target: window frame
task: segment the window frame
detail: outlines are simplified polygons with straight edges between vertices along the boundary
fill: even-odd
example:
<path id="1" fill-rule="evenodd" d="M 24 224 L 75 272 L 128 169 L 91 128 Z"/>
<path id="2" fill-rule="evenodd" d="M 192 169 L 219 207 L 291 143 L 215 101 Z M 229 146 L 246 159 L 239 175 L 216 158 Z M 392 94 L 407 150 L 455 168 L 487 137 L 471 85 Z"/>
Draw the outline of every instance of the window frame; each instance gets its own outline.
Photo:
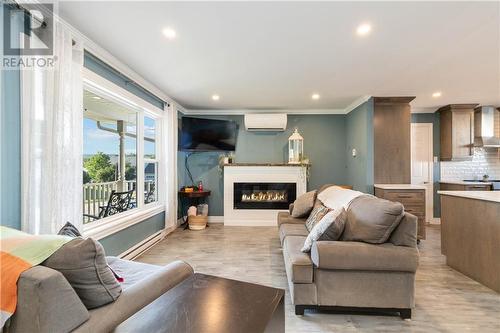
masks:
<path id="1" fill-rule="evenodd" d="M 166 133 L 163 125 L 166 118 L 165 111 L 151 104 L 120 87 L 108 80 L 85 68 L 83 70 L 83 89 L 87 90 L 93 93 L 120 104 L 137 112 L 136 131 L 137 138 L 136 143 L 137 164 L 136 175 L 136 189 L 144 189 L 144 166 L 146 162 L 150 160 L 158 163 L 157 178 L 157 184 L 164 184 L 164 186 L 157 186 L 157 201 L 147 204 L 144 203 L 144 190 L 140 191 L 136 190 L 136 197 L 137 207 L 128 211 L 87 223 L 83 225 L 83 231 L 84 235 L 98 239 L 108 236 L 166 210 L 166 200 L 167 184 L 164 169 L 166 165 L 166 150 L 163 144 L 163 138 Z M 155 159 L 153 160 L 144 158 L 144 117 L 146 116 L 155 120 Z"/>
<path id="2" fill-rule="evenodd" d="M 152 163 L 156 164 L 155 169 L 156 176 L 155 180 L 156 200 L 150 203 L 144 203 L 144 197 L 143 200 L 143 206 L 149 206 L 156 203 L 156 202 L 160 201 L 159 179 L 161 159 L 161 155 L 159 147 L 161 146 L 162 140 L 159 140 L 158 134 L 162 133 L 161 128 L 162 119 L 156 115 L 149 112 L 145 111 L 142 116 L 143 124 L 143 131 L 144 129 L 144 118 L 147 117 L 154 120 L 155 124 L 155 158 L 153 159 L 144 157 L 144 150 L 142 155 L 144 165 L 143 166 L 143 171 L 144 173 L 146 163 Z M 145 176 L 143 173 L 143 182 L 145 182 Z M 144 148 L 144 140 L 143 138 L 143 150 Z M 144 135 L 141 136 L 144 138 Z"/>

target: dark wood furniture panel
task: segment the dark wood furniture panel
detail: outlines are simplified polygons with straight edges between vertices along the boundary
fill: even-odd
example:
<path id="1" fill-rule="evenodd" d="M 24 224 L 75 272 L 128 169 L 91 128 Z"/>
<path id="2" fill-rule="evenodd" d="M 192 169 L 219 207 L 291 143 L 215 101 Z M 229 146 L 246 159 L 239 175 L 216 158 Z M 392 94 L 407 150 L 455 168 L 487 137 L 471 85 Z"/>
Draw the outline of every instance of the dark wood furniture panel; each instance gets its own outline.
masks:
<path id="1" fill-rule="evenodd" d="M 238 332 L 243 333 L 266 332 L 285 333 L 284 302 L 284 290 L 251 283 L 222 278 L 205 274 L 195 273 L 195 274 L 161 296 L 156 300 L 118 326 L 114 333 L 137 332 L 174 333 L 186 332 L 195 333 L 229 333 Z"/>
<path id="2" fill-rule="evenodd" d="M 447 161 L 471 160 L 473 155 L 474 133 L 474 109 L 478 104 L 451 104 L 440 108 L 436 112 L 440 113 L 440 143 L 441 147 L 440 154 L 440 160 Z"/>
<path id="3" fill-rule="evenodd" d="M 382 189 L 375 187 L 375 196 L 392 201 L 396 201 L 401 203 L 404 207 L 407 212 L 414 215 L 418 218 L 418 226 L 417 235 L 419 240 L 426 238 L 426 233 L 425 226 L 426 222 L 425 217 L 426 206 L 425 201 L 425 189 Z"/>
<path id="4" fill-rule="evenodd" d="M 465 188 L 466 191 L 487 191 L 491 190 L 491 185 L 466 185 Z"/>
<path id="5" fill-rule="evenodd" d="M 492 190 L 492 186 L 489 184 L 458 184 L 444 183 L 440 183 L 440 190 L 447 191 L 488 191 Z"/>
<path id="6" fill-rule="evenodd" d="M 409 103 L 416 97 L 374 97 L 374 116 L 373 120 L 374 132 L 374 183 L 399 184 L 410 183 L 411 179 L 411 136 L 410 129 L 411 117 L 410 113 L 411 109 Z"/>

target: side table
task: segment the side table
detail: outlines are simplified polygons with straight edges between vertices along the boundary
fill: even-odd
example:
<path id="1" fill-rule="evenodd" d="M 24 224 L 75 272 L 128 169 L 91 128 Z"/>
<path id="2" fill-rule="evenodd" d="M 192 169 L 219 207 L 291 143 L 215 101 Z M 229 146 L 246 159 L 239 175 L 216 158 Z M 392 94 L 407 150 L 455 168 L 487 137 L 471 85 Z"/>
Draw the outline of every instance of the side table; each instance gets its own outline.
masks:
<path id="1" fill-rule="evenodd" d="M 211 194 L 210 190 L 187 192 L 179 190 L 178 193 L 180 199 L 181 211 L 183 220 L 183 224 L 186 224 L 186 228 L 188 227 L 187 220 L 187 209 L 191 206 L 196 206 L 200 204 L 205 202 L 207 197 Z M 183 217 L 186 212 L 186 218 Z"/>

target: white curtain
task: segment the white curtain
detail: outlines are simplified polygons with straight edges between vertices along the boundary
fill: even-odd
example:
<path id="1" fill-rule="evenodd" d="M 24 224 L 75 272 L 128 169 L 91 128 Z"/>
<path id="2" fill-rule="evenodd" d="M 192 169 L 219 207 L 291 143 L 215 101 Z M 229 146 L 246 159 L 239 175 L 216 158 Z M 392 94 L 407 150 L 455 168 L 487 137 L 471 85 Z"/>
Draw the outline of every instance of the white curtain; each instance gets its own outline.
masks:
<path id="1" fill-rule="evenodd" d="M 22 184 L 22 230 L 34 234 L 55 234 L 68 220 L 81 230 L 82 222 L 82 149 L 83 85 L 82 71 L 83 65 L 83 50 L 80 44 L 73 45 L 72 34 L 60 23 L 56 22 L 54 28 L 54 53 L 57 58 L 52 69 L 40 68 L 24 70 L 22 76 L 22 158 L 21 162 L 22 168 L 21 180 Z"/>

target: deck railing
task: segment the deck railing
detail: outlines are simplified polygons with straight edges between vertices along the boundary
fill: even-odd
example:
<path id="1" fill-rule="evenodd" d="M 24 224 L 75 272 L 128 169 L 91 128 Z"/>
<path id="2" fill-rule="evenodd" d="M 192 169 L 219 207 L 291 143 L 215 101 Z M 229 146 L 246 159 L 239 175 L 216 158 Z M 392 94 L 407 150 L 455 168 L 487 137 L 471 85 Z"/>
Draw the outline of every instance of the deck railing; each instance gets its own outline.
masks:
<path id="1" fill-rule="evenodd" d="M 92 183 L 88 183 L 83 185 L 83 213 L 94 216 L 98 216 L 100 211 L 100 207 L 106 205 L 110 196 L 112 191 L 117 191 L 119 181 L 112 181 L 114 182 Z M 126 180 L 125 183 L 125 187 L 122 191 L 129 191 L 134 189 L 136 181 L 134 180 Z M 85 217 L 84 216 L 83 223 L 87 223 L 92 221 L 96 219 Z M 133 197 L 135 202 L 135 191 Z"/>

